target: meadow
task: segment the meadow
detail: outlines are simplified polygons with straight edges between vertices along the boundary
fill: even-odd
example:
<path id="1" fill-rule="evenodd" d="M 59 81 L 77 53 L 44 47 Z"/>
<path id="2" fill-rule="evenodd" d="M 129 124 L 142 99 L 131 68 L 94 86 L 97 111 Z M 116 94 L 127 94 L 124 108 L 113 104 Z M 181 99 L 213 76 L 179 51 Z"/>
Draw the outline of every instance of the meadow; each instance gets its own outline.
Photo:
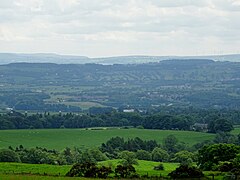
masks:
<path id="1" fill-rule="evenodd" d="M 104 143 L 112 137 L 118 136 L 126 138 L 132 138 L 139 137 L 145 140 L 155 140 L 159 143 L 162 143 L 164 138 L 165 138 L 169 135 L 173 135 L 177 137 L 179 141 L 183 142 L 190 146 L 199 142 L 206 140 L 211 140 L 216 136 L 213 134 L 205 133 L 189 131 L 158 130 L 136 129 L 132 128 L 130 129 L 108 128 L 94 128 L 90 129 L 39 129 L 17 130 L 0 130 L 0 148 L 8 148 L 9 146 L 16 147 L 22 145 L 27 148 L 32 147 L 44 147 L 50 149 L 62 150 L 66 147 L 77 147 L 82 148 L 97 147 Z"/>
<path id="2" fill-rule="evenodd" d="M 20 180 L 31 180 L 35 179 L 40 180 L 56 180 L 54 179 L 59 180 L 65 179 L 63 180 L 77 179 L 86 180 L 86 178 L 75 178 L 64 177 L 66 173 L 70 170 L 71 166 L 72 165 L 60 166 L 54 165 L 34 164 L 12 163 L 0 163 L 0 179 L 9 180 L 17 179 Z M 153 167 L 159 164 L 158 162 L 146 161 L 142 160 L 138 160 L 138 165 L 134 165 L 136 170 L 138 174 L 142 175 L 157 176 L 167 177 L 168 173 L 169 173 L 174 170 L 178 167 L 178 163 L 162 163 L 165 169 L 160 171 L 154 170 L 153 171 Z M 113 168 L 115 168 L 117 164 L 118 165 L 120 160 L 109 160 L 107 161 L 99 162 L 100 166 L 101 165 L 111 166 Z M 205 176 L 206 176 L 210 179 L 213 173 L 215 174 L 215 179 L 222 179 L 224 175 L 224 172 L 223 174 L 218 172 L 204 172 Z M 113 176 L 114 174 L 110 175 Z"/>
<path id="3" fill-rule="evenodd" d="M 71 166 L 72 165 L 61 166 L 53 165 L 37 164 L 39 165 L 33 164 L 13 163 L 0 163 L 0 177 L 2 180 L 2 176 L 20 175 L 24 175 L 30 177 L 30 175 L 36 175 L 40 177 L 43 176 L 61 177 L 65 176 L 66 173 L 70 170 Z M 165 169 L 162 171 L 153 170 L 154 166 L 158 165 L 159 163 L 157 162 L 138 160 L 138 165 L 134 165 L 138 174 L 142 175 L 157 176 L 167 176 L 169 172 L 173 171 L 178 165 L 178 163 L 163 163 Z M 104 161 L 99 163 L 99 165 L 103 165 L 110 166 L 114 168 L 119 164 L 120 160 L 107 160 L 109 161 Z M 114 175 L 113 173 L 112 176 Z"/>

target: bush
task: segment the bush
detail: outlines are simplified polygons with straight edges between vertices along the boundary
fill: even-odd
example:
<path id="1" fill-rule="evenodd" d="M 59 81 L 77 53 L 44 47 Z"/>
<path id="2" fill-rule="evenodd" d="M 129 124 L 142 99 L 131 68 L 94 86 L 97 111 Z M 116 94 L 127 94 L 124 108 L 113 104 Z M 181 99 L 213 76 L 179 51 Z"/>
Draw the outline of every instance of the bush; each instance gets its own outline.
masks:
<path id="1" fill-rule="evenodd" d="M 158 164 L 160 165 L 154 166 L 154 170 L 164 170 L 164 168 L 163 164 Z"/>
<path id="2" fill-rule="evenodd" d="M 169 154 L 167 153 L 168 152 L 160 148 L 154 148 L 154 150 L 152 152 L 152 159 L 153 161 L 162 162 L 167 161 L 169 158 Z"/>
<path id="3" fill-rule="evenodd" d="M 223 162 L 219 164 L 218 169 L 219 171 L 224 172 L 230 172 L 233 168 L 234 170 L 234 166 L 233 163 L 229 162 Z"/>
<path id="4" fill-rule="evenodd" d="M 20 158 L 19 158 L 18 154 L 13 151 L 9 149 L 3 149 L 1 150 L 0 151 L 0 162 L 20 162 Z"/>
<path id="5" fill-rule="evenodd" d="M 133 177 L 135 178 L 139 176 L 137 175 L 136 172 L 135 168 L 131 165 L 123 166 L 125 165 L 118 165 L 115 170 L 115 177 L 120 178 L 129 178 Z"/>
<path id="6" fill-rule="evenodd" d="M 102 166 L 98 167 L 95 163 L 85 162 L 87 163 L 79 164 L 75 164 L 66 175 L 66 176 L 73 177 L 80 177 L 97 178 L 107 178 L 109 174 L 113 172 L 110 167 Z"/>
<path id="7" fill-rule="evenodd" d="M 184 165 L 180 165 L 180 167 L 176 168 L 177 169 L 168 174 L 168 176 L 169 176 L 174 179 L 179 178 L 200 178 L 204 176 L 204 175 L 201 170 L 196 168 L 197 167 L 192 167 Z"/>
<path id="8" fill-rule="evenodd" d="M 148 151 L 142 150 L 138 150 L 136 153 L 136 158 L 139 160 L 151 160 L 151 155 Z"/>

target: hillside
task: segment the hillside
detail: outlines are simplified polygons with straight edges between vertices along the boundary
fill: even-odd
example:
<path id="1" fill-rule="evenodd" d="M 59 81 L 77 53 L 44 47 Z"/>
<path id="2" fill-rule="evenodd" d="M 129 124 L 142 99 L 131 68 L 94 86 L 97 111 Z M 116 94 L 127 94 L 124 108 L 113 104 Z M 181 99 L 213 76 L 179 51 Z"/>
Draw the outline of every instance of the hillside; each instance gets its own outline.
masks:
<path id="1" fill-rule="evenodd" d="M 141 110 L 145 110 L 151 107 L 168 106 L 176 106 L 187 107 L 191 106 L 205 108 L 227 108 L 236 109 L 240 107 L 240 63 L 234 62 L 216 62 L 212 60 L 198 59 L 196 60 L 171 60 L 155 63 L 124 65 L 111 65 L 89 64 L 80 65 L 68 64 L 38 63 L 17 63 L 0 66 L 0 105 L 3 109 L 9 107 L 17 110 L 56 111 L 80 111 L 79 108 L 86 109 L 93 106 L 101 107 L 106 106 L 117 108 L 121 107 L 130 108 L 136 108 Z"/>

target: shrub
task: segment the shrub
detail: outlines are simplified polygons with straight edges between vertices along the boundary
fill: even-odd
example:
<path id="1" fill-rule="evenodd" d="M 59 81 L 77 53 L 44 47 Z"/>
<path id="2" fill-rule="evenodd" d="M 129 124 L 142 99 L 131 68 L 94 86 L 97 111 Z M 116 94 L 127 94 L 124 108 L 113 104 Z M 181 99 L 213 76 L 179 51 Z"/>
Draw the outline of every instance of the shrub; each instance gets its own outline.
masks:
<path id="1" fill-rule="evenodd" d="M 0 162 L 20 162 L 20 158 L 19 158 L 18 154 L 13 151 L 9 149 L 3 149 L 1 150 L 0 151 Z"/>
<path id="2" fill-rule="evenodd" d="M 73 177 L 79 177 L 102 178 L 107 178 L 109 174 L 113 172 L 110 167 L 102 166 L 98 167 L 95 163 L 87 162 L 86 163 L 80 164 L 75 164 L 66 175 L 66 176 Z"/>
<path id="3" fill-rule="evenodd" d="M 136 173 L 136 172 L 135 168 L 131 165 L 123 166 L 125 165 L 118 165 L 115 170 L 115 177 L 120 178 L 128 178 L 138 176 Z"/>
<path id="4" fill-rule="evenodd" d="M 163 164 L 158 164 L 160 165 L 154 166 L 154 170 L 164 170 L 164 168 Z"/>
<path id="5" fill-rule="evenodd" d="M 180 167 L 176 168 L 177 169 L 168 174 L 168 176 L 169 176 L 174 179 L 179 178 L 200 178 L 204 176 L 204 175 L 201 170 L 195 167 L 192 167 L 184 165 L 180 165 Z"/>
<path id="6" fill-rule="evenodd" d="M 154 150 L 152 152 L 152 159 L 153 161 L 162 162 L 167 161 L 169 158 L 169 154 L 167 153 L 168 152 L 162 149 L 157 147 L 158 148 L 154 148 Z"/>
<path id="7" fill-rule="evenodd" d="M 136 158 L 139 160 L 151 160 L 151 155 L 148 151 L 142 150 L 138 150 L 136 153 Z"/>

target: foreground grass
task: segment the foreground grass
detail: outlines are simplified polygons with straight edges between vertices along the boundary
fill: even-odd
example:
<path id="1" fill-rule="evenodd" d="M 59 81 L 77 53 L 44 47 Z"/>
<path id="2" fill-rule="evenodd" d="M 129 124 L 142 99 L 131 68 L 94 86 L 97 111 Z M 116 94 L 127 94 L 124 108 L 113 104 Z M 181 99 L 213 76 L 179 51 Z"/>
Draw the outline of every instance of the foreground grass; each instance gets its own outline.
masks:
<path id="1" fill-rule="evenodd" d="M 159 162 L 148 161 L 142 160 L 138 160 L 138 165 L 134 165 L 135 168 L 138 174 L 142 176 L 142 175 L 157 176 L 165 176 L 165 177 L 172 171 L 176 169 L 179 165 L 179 163 L 160 163 L 164 165 L 164 170 L 159 171 L 155 170 L 154 171 L 154 166 L 156 166 L 160 164 Z M 113 167 L 114 168 L 118 165 L 121 160 L 107 160 L 109 161 L 100 162 L 99 164 Z"/>
<path id="2" fill-rule="evenodd" d="M 28 148 L 37 146 L 52 149 L 62 150 L 66 147 L 95 147 L 99 146 L 104 143 L 112 137 L 118 136 L 126 138 L 132 138 L 139 137 L 145 140 L 155 140 L 159 143 L 162 143 L 163 139 L 170 135 L 175 135 L 180 141 L 184 142 L 190 146 L 196 143 L 206 140 L 211 140 L 216 136 L 213 134 L 188 131 L 159 130 L 135 129 L 127 129 L 111 128 L 109 129 L 96 130 L 74 129 L 50 129 L 28 130 L 0 130 L 0 148 L 6 148 L 9 146 L 15 147 L 21 145 Z"/>
<path id="3" fill-rule="evenodd" d="M 41 180 L 46 179 L 73 179 L 71 178 L 64 177 L 66 173 L 70 170 L 72 166 L 60 166 L 52 165 L 34 164 L 12 163 L 0 163 L 0 179 L 12 179 L 26 180 L 37 179 Z M 135 166 L 137 173 L 141 175 L 158 176 L 164 176 L 166 177 L 168 173 L 175 169 L 178 165 L 177 163 L 163 163 L 165 170 L 163 171 L 159 171 L 153 170 L 154 166 L 158 165 L 160 163 L 148 161 L 138 161 L 139 164 Z M 110 166 L 114 168 L 118 165 L 120 160 L 110 160 L 102 162 L 98 164 Z M 83 178 L 72 178 L 75 179 L 85 179 Z M 110 175 L 114 177 L 114 174 Z"/>
<path id="4" fill-rule="evenodd" d="M 0 174 L 0 179 L 3 180 L 92 180 L 92 178 L 80 178 L 64 177 L 59 177 L 49 176 L 45 176 L 29 175 L 21 175 L 5 174 Z"/>
<path id="5" fill-rule="evenodd" d="M 38 175 L 59 176 L 65 176 L 66 173 L 70 170 L 72 166 L 71 165 L 61 166 L 54 165 L 36 164 L 13 163 L 0 163 L 0 174 L 25 174 Z M 159 165 L 159 163 L 150 161 L 138 160 L 138 165 L 134 165 L 138 174 L 143 175 L 157 176 L 161 175 L 166 177 L 168 173 L 174 170 L 178 167 L 179 163 L 161 163 L 165 166 L 163 171 L 159 171 L 153 170 L 154 166 Z M 102 165 L 111 166 L 113 169 L 119 164 L 120 160 L 109 160 L 107 161 L 99 162 L 99 165 Z"/>
<path id="6" fill-rule="evenodd" d="M 15 163 L 0 163 L 0 174 L 26 174 L 41 175 L 60 176 L 64 176 L 71 168 L 72 167 L 68 165 L 66 166 L 48 165 L 44 164 L 33 164 Z"/>
<path id="7" fill-rule="evenodd" d="M 50 165 L 34 164 L 12 163 L 0 163 L 0 179 L 7 180 L 46 180 L 60 180 L 65 179 L 63 180 L 77 179 L 86 180 L 90 178 L 73 178 L 65 177 L 65 174 L 69 171 L 72 166 L 64 166 Z M 177 163 L 162 163 L 164 167 L 164 170 L 158 171 L 154 170 L 153 167 L 160 164 L 157 162 L 138 160 L 139 165 L 134 165 L 138 174 L 143 175 L 168 177 L 167 176 L 169 173 L 177 168 L 179 164 Z M 204 172 L 205 176 L 206 177 L 202 179 L 212 179 L 212 175 L 214 174 L 215 179 L 218 180 L 223 179 L 224 175 L 224 174 L 217 172 Z M 114 168 L 118 165 L 120 160 L 107 160 L 109 161 L 100 162 L 99 164 L 103 165 L 110 166 Z"/>

